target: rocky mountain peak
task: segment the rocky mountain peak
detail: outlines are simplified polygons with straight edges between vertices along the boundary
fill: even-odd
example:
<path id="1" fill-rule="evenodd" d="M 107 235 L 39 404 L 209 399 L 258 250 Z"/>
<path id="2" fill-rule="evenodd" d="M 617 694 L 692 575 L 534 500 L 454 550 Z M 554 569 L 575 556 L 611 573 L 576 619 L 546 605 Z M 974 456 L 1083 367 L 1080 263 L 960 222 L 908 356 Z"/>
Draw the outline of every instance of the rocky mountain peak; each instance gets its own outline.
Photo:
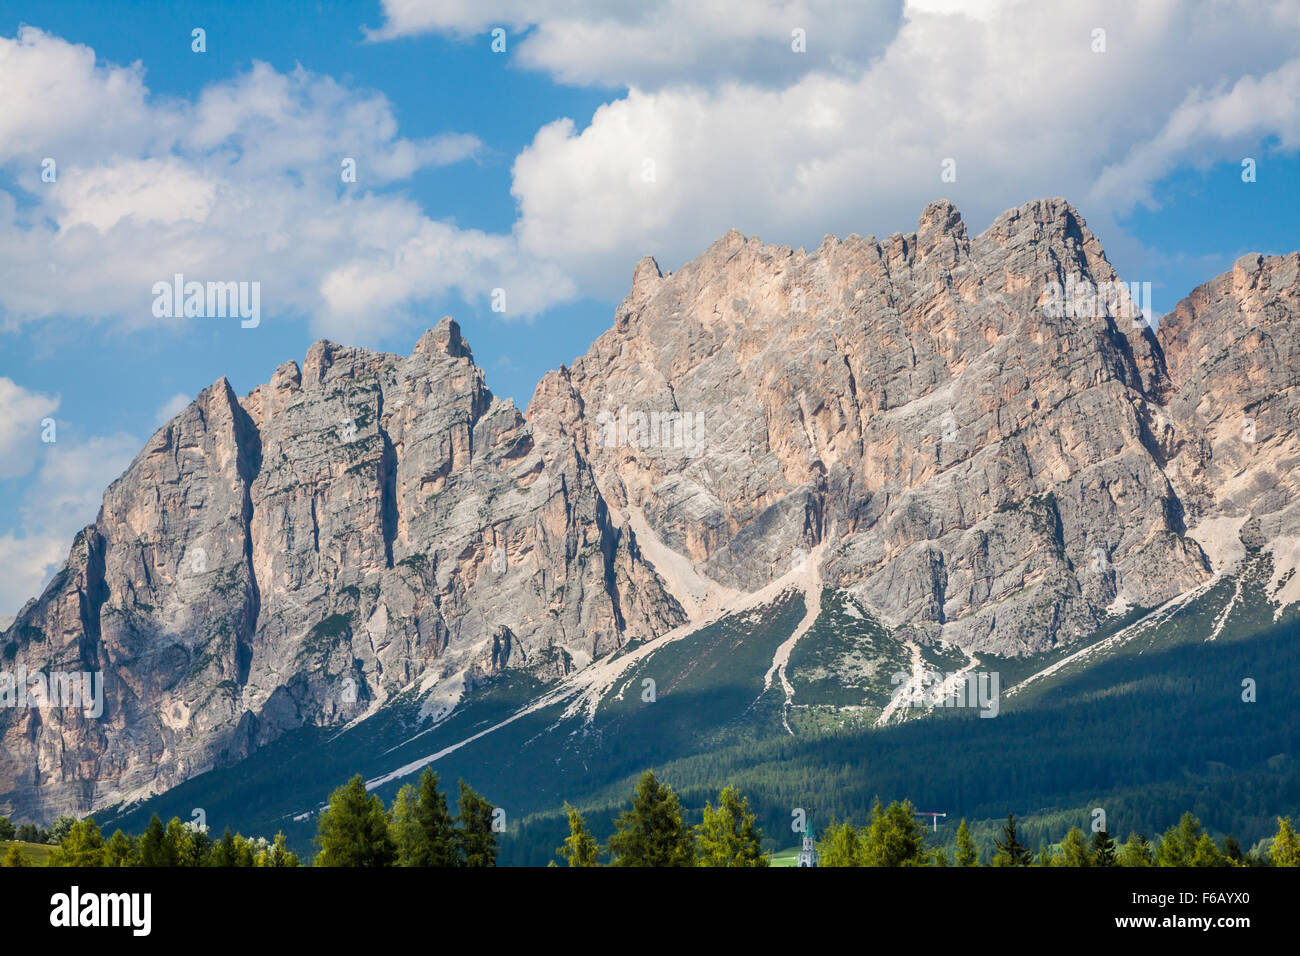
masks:
<path id="1" fill-rule="evenodd" d="M 421 336 L 414 349 L 414 354 L 431 356 L 440 355 L 455 358 L 466 358 L 473 364 L 473 357 L 470 347 L 462 336 L 459 324 L 449 316 L 444 316 L 434 329 L 428 330 Z"/>

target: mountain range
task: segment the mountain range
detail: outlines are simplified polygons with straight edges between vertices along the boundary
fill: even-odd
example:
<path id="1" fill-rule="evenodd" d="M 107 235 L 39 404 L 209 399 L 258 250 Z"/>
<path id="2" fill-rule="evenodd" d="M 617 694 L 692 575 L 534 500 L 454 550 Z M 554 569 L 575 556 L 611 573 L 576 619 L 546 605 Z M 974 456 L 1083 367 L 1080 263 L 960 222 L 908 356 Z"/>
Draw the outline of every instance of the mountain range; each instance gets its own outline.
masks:
<path id="1" fill-rule="evenodd" d="M 1071 204 L 1050 198 L 1009 210 L 973 237 L 950 202 L 932 202 L 911 234 L 826 239 L 814 250 L 768 245 L 733 230 L 671 275 L 644 257 L 611 326 L 576 362 L 544 376 L 525 412 L 492 394 L 456 322 L 446 317 L 404 357 L 321 341 L 243 397 L 221 378 L 152 436 L 72 545 L 67 564 L 0 634 L 0 665 L 8 672 L 101 674 L 102 714 L 73 707 L 0 707 L 0 810 L 19 820 L 197 806 L 246 827 L 308 820 L 333 785 L 357 769 L 377 788 L 396 786 L 424 765 L 455 768 L 519 818 L 603 794 L 640 766 L 759 746 L 789 749 L 851 739 L 869 781 L 871 740 L 923 715 L 939 721 L 955 688 L 993 675 L 1011 713 L 1083 679 L 1097 694 L 1124 682 L 1096 684 L 1122 654 L 1174 654 L 1191 672 L 1230 641 L 1290 641 L 1300 605 L 1297 378 L 1300 374 L 1300 256 L 1245 255 L 1154 323 Z M 1289 772 L 1294 729 L 1286 717 L 1253 756 Z M 974 720 L 960 732 L 987 736 L 1002 720 Z M 807 779 L 772 800 L 799 806 Z"/>

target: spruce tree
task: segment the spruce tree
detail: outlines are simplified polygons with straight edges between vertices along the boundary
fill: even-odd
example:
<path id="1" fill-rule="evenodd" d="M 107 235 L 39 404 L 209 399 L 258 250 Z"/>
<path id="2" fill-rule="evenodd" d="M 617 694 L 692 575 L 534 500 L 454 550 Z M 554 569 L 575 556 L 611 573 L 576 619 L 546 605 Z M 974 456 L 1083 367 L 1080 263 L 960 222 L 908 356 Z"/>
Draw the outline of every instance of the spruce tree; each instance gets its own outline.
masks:
<path id="1" fill-rule="evenodd" d="M 600 867 L 598 859 L 600 850 L 598 845 L 587 829 L 585 821 L 580 813 L 566 802 L 565 806 L 571 834 L 564 840 L 564 845 L 555 851 L 564 860 L 569 867 Z"/>
<path id="2" fill-rule="evenodd" d="M 658 782 L 652 771 L 648 770 L 642 774 L 636 786 L 631 807 L 616 820 L 616 831 L 609 841 L 608 848 L 613 866 L 658 867 L 683 867 L 696 865 L 693 834 L 683 821 L 678 797 L 670 786 Z"/>
<path id="3" fill-rule="evenodd" d="M 923 828 L 916 818 L 914 808 L 909 799 L 901 804 L 896 801 L 883 810 L 877 798 L 873 808 L 871 821 L 866 830 L 863 840 L 863 855 L 866 866 L 883 867 L 895 867 L 924 865 L 927 853 Z"/>
<path id="4" fill-rule="evenodd" d="M 415 810 L 415 821 L 421 835 L 418 852 L 412 865 L 434 867 L 452 867 L 458 865 L 460 858 L 454 822 L 448 808 L 446 798 L 439 788 L 439 778 L 433 771 L 426 769 L 420 779 L 418 797 Z"/>
<path id="5" fill-rule="evenodd" d="M 1002 828 L 1002 839 L 995 838 L 996 851 L 993 860 L 993 866 L 1004 867 L 1029 866 L 1033 859 L 1032 851 L 1018 839 L 1016 822 L 1013 814 L 1009 814 L 1007 822 Z"/>
<path id="6" fill-rule="evenodd" d="M 721 790 L 717 809 L 707 802 L 704 809 L 703 822 L 694 829 L 699 853 L 698 862 L 700 866 L 719 867 L 766 867 L 768 861 L 761 848 L 761 833 L 756 824 L 756 815 L 750 810 L 747 800 L 739 797 L 731 786 Z"/>
<path id="7" fill-rule="evenodd" d="M 161 820 L 155 812 L 151 817 L 145 832 L 140 839 L 140 847 L 139 866 L 144 867 L 169 867 L 175 865 L 169 856 L 166 834 Z"/>
<path id="8" fill-rule="evenodd" d="M 1090 852 L 1092 865 L 1098 867 L 1111 867 L 1116 866 L 1116 850 L 1114 842 L 1106 830 L 1094 831 Z"/>
<path id="9" fill-rule="evenodd" d="M 495 834 L 492 828 L 494 807 L 462 780 L 459 784 L 459 799 L 455 830 L 461 865 L 469 867 L 488 867 L 496 865 L 497 844 Z"/>
<path id="10" fill-rule="evenodd" d="M 321 815 L 315 840 L 320 849 L 315 861 L 315 866 L 344 867 L 380 867 L 393 865 L 398 854 L 388 827 L 388 818 L 379 796 L 367 794 L 362 776 L 358 774 L 331 794 L 329 805 Z M 251 848 L 246 847 L 239 853 L 247 852 L 251 859 Z"/>
<path id="11" fill-rule="evenodd" d="M 979 856 L 978 851 L 971 836 L 967 822 L 964 817 L 959 824 L 956 841 L 956 857 L 955 862 L 958 867 L 970 867 L 978 865 Z"/>

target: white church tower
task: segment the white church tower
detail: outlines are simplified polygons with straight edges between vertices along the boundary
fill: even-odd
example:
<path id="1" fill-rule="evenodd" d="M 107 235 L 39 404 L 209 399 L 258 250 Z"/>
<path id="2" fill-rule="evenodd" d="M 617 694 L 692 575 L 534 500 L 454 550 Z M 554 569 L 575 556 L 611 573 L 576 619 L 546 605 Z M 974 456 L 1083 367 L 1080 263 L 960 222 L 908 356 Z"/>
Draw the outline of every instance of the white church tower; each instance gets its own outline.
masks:
<path id="1" fill-rule="evenodd" d="M 813 834 L 810 830 L 805 832 L 803 836 L 802 847 L 798 855 L 797 862 L 797 867 L 816 867 L 818 864 L 818 855 Z"/>

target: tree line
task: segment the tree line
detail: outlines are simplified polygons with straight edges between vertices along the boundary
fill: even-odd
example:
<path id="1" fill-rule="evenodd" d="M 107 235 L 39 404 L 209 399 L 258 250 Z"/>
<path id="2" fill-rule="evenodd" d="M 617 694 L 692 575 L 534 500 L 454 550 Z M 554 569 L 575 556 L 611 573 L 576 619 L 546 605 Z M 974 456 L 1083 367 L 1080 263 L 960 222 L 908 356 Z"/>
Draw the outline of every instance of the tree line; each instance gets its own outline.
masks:
<path id="1" fill-rule="evenodd" d="M 1154 841 L 1135 831 L 1121 844 L 1103 829 L 1088 838 L 1078 826 L 1069 828 L 1059 844 L 1030 847 L 1014 814 L 1009 814 L 990 852 L 982 857 L 965 818 L 958 825 L 955 848 L 932 846 L 910 800 L 883 805 L 877 798 L 864 825 L 832 820 L 816 842 L 821 867 L 977 866 L 1128 867 L 1300 866 L 1300 841 L 1289 817 L 1277 817 L 1277 835 L 1247 854 L 1231 835 L 1216 843 L 1190 811 Z M 481 867 L 497 865 L 497 833 L 505 827 L 494 806 L 462 780 L 454 816 L 433 770 L 425 769 L 418 782 L 402 786 L 389 808 L 366 788 L 359 774 L 335 790 L 320 814 L 311 865 L 333 867 Z M 582 813 L 565 803 L 569 832 L 555 855 L 569 867 L 765 867 L 771 862 L 762 848 L 763 834 L 748 800 L 729 785 L 704 806 L 701 824 L 688 825 L 677 793 L 648 769 L 638 779 L 628 808 L 619 815 L 603 845 L 593 835 Z M 213 841 L 205 830 L 174 818 L 165 826 L 155 813 L 144 833 L 135 838 L 118 830 L 106 840 L 93 819 L 58 818 L 47 832 L 28 824 L 18 828 L 0 816 L 0 841 L 44 834 L 53 848 L 46 865 L 82 867 L 295 867 L 305 864 L 278 833 L 272 841 L 229 833 Z M 31 865 L 16 841 L 0 859 L 6 868 Z"/>
<path id="2" fill-rule="evenodd" d="M 848 822 L 830 824 L 818 842 L 819 866 L 896 866 L 1091 867 L 1159 867 L 1300 866 L 1300 841 L 1289 817 L 1278 817 L 1278 831 L 1266 850 L 1247 854 L 1230 834 L 1218 845 L 1194 815 L 1186 811 L 1178 823 L 1154 841 L 1135 831 L 1120 845 L 1104 830 L 1095 831 L 1089 840 L 1078 826 L 1071 827 L 1058 845 L 1042 844 L 1036 851 L 1024 840 L 1014 814 L 1009 814 L 994 842 L 994 850 L 982 859 L 966 820 L 962 819 L 957 829 L 955 849 L 951 858 L 946 847 L 927 845 L 924 825 L 916 819 L 915 807 L 907 800 L 884 807 L 877 800 L 867 824 L 859 828 Z"/>
<path id="3" fill-rule="evenodd" d="M 359 774 L 334 791 L 320 815 L 314 844 L 319 848 L 309 865 L 331 867 L 415 866 L 495 866 L 497 849 L 492 805 L 462 781 L 459 785 L 458 813 L 452 816 L 436 774 L 427 769 L 417 784 L 407 784 L 399 790 L 390 810 L 379 797 L 368 793 Z M 287 846 L 283 832 L 270 841 L 227 832 L 214 841 L 206 829 L 174 818 L 165 825 L 155 813 L 144 833 L 133 837 L 118 829 L 107 840 L 92 817 L 81 820 L 62 815 L 47 831 L 28 823 L 18 827 L 0 816 L 0 840 L 16 840 L 0 858 L 0 867 L 32 866 L 19 842 L 53 844 L 46 866 L 106 867 L 298 867 L 305 862 Z"/>

